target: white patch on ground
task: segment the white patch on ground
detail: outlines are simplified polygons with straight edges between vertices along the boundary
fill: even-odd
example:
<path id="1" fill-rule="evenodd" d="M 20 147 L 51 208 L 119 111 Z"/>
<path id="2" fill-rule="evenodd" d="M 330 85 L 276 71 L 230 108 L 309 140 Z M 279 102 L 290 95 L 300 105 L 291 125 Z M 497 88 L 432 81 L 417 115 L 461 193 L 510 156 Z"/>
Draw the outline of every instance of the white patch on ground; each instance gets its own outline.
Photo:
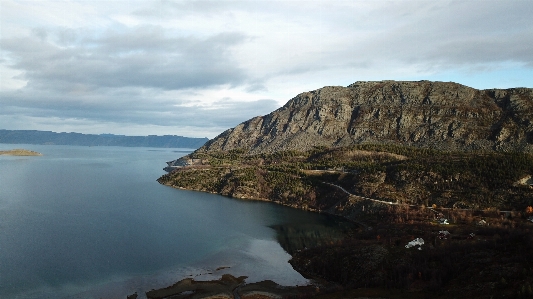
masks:
<path id="1" fill-rule="evenodd" d="M 529 175 L 521 179 L 514 183 L 515 186 L 522 185 L 526 185 L 528 186 L 533 184 L 533 179 L 531 175 Z"/>

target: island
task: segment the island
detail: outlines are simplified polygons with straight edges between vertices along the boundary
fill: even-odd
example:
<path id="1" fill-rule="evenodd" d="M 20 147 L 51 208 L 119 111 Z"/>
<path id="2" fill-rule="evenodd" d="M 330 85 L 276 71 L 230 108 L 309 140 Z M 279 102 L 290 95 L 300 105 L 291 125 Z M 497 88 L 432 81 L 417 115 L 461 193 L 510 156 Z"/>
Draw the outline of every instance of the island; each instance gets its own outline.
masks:
<path id="1" fill-rule="evenodd" d="M 38 152 L 33 151 L 24 149 L 14 149 L 12 150 L 6 150 L 0 151 L 0 155 L 21 156 L 42 156 L 42 154 Z"/>

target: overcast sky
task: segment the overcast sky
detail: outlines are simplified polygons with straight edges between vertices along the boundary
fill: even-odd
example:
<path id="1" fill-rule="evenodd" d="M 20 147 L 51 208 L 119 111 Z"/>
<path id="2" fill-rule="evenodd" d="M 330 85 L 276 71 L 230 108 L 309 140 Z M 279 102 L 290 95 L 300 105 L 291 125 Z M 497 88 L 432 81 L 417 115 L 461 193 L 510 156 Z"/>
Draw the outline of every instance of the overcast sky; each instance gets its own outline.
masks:
<path id="1" fill-rule="evenodd" d="M 34 129 L 60 132 L 109 133 L 131 135 L 166 134 L 210 138 L 254 116 L 268 114 L 301 92 L 317 89 L 329 85 L 345 86 L 357 81 L 382 80 L 423 80 L 452 81 L 480 89 L 491 88 L 533 87 L 533 0 L 425 1 L 286 1 L 108 1 L 22 1 L 0 0 L 0 129 Z"/>

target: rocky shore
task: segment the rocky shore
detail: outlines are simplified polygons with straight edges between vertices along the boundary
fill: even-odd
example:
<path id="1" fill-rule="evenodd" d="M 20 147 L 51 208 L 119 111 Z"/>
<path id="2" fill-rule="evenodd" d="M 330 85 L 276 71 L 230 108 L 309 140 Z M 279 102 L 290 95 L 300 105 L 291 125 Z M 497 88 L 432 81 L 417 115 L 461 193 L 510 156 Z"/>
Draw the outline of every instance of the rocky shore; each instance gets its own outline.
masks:
<path id="1" fill-rule="evenodd" d="M 317 287 L 312 285 L 291 287 L 281 286 L 271 281 L 264 281 L 248 284 L 245 282 L 246 276 L 236 277 L 229 274 L 224 274 L 220 279 L 208 281 L 197 281 L 191 278 L 187 278 L 180 281 L 171 286 L 156 290 L 152 290 L 146 293 L 147 299 L 161 299 L 168 298 L 179 299 L 183 298 L 192 299 L 201 298 L 220 299 L 234 299 L 273 299 L 293 297 L 313 296 L 317 291 Z M 134 299 L 138 296 L 135 294 L 128 296 L 128 299 Z"/>

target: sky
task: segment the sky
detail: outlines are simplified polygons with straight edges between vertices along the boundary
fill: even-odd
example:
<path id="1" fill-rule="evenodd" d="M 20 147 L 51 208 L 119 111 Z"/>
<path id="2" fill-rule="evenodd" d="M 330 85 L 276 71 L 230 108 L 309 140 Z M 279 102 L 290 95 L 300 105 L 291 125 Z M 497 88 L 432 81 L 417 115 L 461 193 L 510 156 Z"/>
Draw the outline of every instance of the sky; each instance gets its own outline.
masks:
<path id="1" fill-rule="evenodd" d="M 0 0 L 0 129 L 25 129 L 94 134 L 107 133 L 129 135 L 172 135 L 213 138 L 225 130 L 253 117 L 270 113 L 300 93 L 328 86 L 346 86 L 357 81 L 406 80 L 452 81 L 479 89 L 523 87 L 533 88 L 533 1 L 507 0 L 441 0 L 345 1 L 295 0 L 273 1 L 250 0 L 188 1 L 107 0 L 75 1 L 24 1 Z"/>

